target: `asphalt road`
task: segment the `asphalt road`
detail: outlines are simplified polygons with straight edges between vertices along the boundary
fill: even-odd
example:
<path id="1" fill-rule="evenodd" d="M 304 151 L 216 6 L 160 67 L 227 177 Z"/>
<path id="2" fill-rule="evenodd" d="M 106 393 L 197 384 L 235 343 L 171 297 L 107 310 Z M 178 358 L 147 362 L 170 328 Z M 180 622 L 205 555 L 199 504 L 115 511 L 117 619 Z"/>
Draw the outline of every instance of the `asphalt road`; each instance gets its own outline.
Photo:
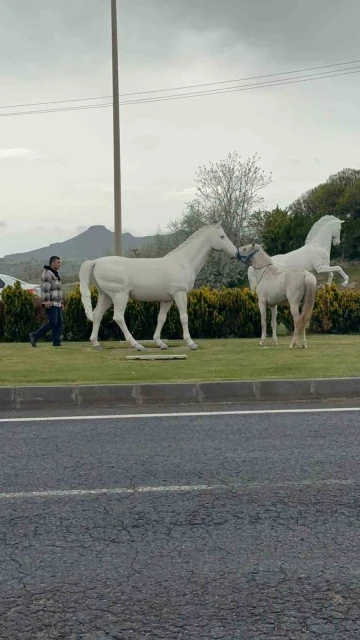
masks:
<path id="1" fill-rule="evenodd" d="M 344 640 L 360 638 L 360 556 L 359 552 L 360 474 L 360 412 L 284 413 L 241 415 L 132 417 L 116 419 L 54 420 L 0 423 L 0 568 L 0 638 L 5 640 L 201 640 L 205 639 L 228 640 Z"/>

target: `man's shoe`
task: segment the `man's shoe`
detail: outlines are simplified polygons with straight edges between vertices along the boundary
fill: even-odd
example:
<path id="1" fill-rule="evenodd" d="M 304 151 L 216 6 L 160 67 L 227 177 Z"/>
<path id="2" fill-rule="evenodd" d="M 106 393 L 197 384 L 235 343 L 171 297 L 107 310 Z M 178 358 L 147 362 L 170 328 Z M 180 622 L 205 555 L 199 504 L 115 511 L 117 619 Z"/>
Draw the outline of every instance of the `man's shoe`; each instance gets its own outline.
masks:
<path id="1" fill-rule="evenodd" d="M 31 332 L 29 335 L 30 342 L 33 347 L 36 347 L 37 346 L 37 342 L 33 334 Z"/>

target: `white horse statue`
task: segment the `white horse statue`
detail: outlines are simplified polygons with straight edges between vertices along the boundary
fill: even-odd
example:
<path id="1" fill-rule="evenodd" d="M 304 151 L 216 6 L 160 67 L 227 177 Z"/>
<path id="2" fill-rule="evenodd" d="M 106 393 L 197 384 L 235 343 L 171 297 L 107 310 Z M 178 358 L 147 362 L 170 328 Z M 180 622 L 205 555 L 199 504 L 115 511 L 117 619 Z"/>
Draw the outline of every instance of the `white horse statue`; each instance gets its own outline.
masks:
<path id="1" fill-rule="evenodd" d="M 328 273 L 328 285 L 330 285 L 335 272 L 340 274 L 344 279 L 342 286 L 348 286 L 349 278 L 340 266 L 330 266 L 330 259 L 331 245 L 336 246 L 340 244 L 341 225 L 345 222 L 332 215 L 326 215 L 319 219 L 312 227 L 306 239 L 304 246 L 289 253 L 272 256 L 273 263 L 284 269 L 305 269 L 311 272 L 319 273 Z M 256 286 L 256 279 L 254 269 L 250 266 L 248 270 L 248 277 L 251 290 L 254 291 Z"/>
<path id="2" fill-rule="evenodd" d="M 114 303 L 114 319 L 120 327 L 128 343 L 139 351 L 145 348 L 135 340 L 126 326 L 124 316 L 129 297 L 141 301 L 160 301 L 160 308 L 154 340 L 162 350 L 168 347 L 161 339 L 161 331 L 172 303 L 174 300 L 178 308 L 183 329 L 183 337 L 190 349 L 198 349 L 190 336 L 188 327 L 187 294 L 193 288 L 196 277 L 203 266 L 212 249 L 224 252 L 235 260 L 237 253 L 237 249 L 226 235 L 220 222 L 214 225 L 202 227 L 174 250 L 161 258 L 130 258 L 114 256 L 85 261 L 80 268 L 80 290 L 83 304 L 87 317 L 94 324 L 90 340 L 95 348 L 99 349 L 98 335 L 101 319 L 109 307 Z M 98 291 L 98 303 L 93 312 L 89 285 L 92 271 Z"/>
<path id="3" fill-rule="evenodd" d="M 288 300 L 294 323 L 294 333 L 290 348 L 296 348 L 298 339 L 302 334 L 302 347 L 307 348 L 305 332 L 311 317 L 314 305 L 316 292 L 316 277 L 305 269 L 289 270 L 284 270 L 277 266 L 259 245 L 253 243 L 238 249 L 238 260 L 253 267 L 256 281 L 256 289 L 261 317 L 262 331 L 260 346 L 266 346 L 266 306 L 270 305 L 272 317 L 271 321 L 274 346 L 278 344 L 276 332 L 277 322 L 277 305 Z M 302 301 L 302 310 L 300 315 L 299 308 Z"/>

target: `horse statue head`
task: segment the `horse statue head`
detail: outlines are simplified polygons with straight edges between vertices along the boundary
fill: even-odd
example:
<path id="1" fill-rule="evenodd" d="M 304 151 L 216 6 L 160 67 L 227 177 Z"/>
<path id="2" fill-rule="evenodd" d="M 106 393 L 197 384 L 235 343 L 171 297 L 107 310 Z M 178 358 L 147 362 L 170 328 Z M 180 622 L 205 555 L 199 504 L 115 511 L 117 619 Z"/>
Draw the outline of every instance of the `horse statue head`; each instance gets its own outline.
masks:
<path id="1" fill-rule="evenodd" d="M 341 233 L 341 226 L 344 222 L 345 221 L 334 217 L 336 219 L 333 221 L 332 228 L 332 242 L 333 246 L 337 246 L 339 245 L 341 241 L 340 237 Z"/>
<path id="2" fill-rule="evenodd" d="M 209 239 L 211 244 L 211 248 L 217 251 L 222 251 L 229 255 L 232 258 L 236 258 L 237 253 L 237 249 L 231 241 L 224 232 L 221 221 L 217 223 L 208 227 L 209 233 Z"/>
<path id="3" fill-rule="evenodd" d="M 237 260 L 245 264 L 250 264 L 253 257 L 261 251 L 262 251 L 262 247 L 256 243 L 252 242 L 253 243 L 238 248 L 236 256 Z"/>
<path id="4" fill-rule="evenodd" d="M 332 215 L 325 215 L 316 222 L 311 229 L 305 241 L 305 245 L 313 243 L 320 244 L 327 241 L 330 235 L 332 245 L 337 247 L 340 243 L 341 227 L 344 221 Z"/>

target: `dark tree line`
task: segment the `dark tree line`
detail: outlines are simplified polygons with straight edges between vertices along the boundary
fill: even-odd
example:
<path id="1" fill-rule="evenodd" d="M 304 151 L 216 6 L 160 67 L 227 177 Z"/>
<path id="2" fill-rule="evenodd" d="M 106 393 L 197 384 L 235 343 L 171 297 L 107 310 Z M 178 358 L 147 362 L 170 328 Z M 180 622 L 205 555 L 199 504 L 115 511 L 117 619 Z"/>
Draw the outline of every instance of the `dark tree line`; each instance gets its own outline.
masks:
<path id="1" fill-rule="evenodd" d="M 310 228 L 321 217 L 325 215 L 333 215 L 344 220 L 341 236 L 341 246 L 332 248 L 332 256 L 342 258 L 346 260 L 360 260 L 360 171 L 355 169 L 344 169 L 329 177 L 327 181 L 310 190 L 301 196 L 286 209 L 277 208 L 270 212 L 266 212 L 262 232 L 262 239 L 265 249 L 272 255 L 283 253 L 296 249 L 303 245 Z"/>

